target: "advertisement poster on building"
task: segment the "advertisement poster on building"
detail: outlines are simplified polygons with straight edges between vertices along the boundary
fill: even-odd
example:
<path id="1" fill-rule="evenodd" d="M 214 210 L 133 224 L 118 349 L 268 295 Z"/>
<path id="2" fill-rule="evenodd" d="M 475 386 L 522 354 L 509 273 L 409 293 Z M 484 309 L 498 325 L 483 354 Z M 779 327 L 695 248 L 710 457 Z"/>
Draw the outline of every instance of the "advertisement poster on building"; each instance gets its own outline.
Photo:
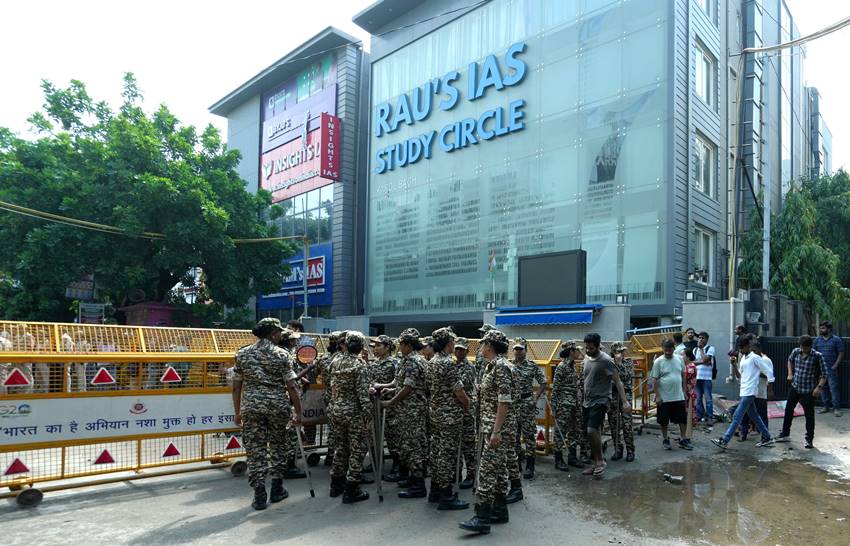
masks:
<path id="1" fill-rule="evenodd" d="M 333 272 L 332 265 L 333 247 L 332 242 L 310 245 L 310 255 L 308 271 L 308 302 L 311 307 L 320 306 L 328 306 L 332 304 L 332 282 Z M 273 294 L 263 295 L 258 298 L 258 310 L 288 309 L 292 307 L 299 307 L 303 305 L 303 287 L 304 263 L 303 250 L 289 259 L 290 274 L 279 291 Z"/>

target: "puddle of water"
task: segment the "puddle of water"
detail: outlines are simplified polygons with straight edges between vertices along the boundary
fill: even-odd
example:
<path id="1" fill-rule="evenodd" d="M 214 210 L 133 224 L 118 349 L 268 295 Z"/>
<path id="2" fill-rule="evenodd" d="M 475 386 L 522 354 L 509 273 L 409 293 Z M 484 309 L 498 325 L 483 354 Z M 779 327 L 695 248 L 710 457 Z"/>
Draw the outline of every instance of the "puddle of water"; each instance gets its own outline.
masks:
<path id="1" fill-rule="evenodd" d="M 798 461 L 787 461 L 767 463 L 750 460 L 736 460 L 695 459 L 687 461 L 664 464 L 657 471 L 608 477 L 602 480 L 576 480 L 574 490 L 579 501 L 602 514 L 602 519 L 623 525 L 643 535 L 662 538 L 678 538 L 690 541 L 706 541 L 718 544 L 759 544 L 780 545 L 803 544 L 850 544 L 850 482 L 835 479 L 823 471 Z M 683 482 L 677 486 L 662 479 L 664 473 L 683 477 Z"/>

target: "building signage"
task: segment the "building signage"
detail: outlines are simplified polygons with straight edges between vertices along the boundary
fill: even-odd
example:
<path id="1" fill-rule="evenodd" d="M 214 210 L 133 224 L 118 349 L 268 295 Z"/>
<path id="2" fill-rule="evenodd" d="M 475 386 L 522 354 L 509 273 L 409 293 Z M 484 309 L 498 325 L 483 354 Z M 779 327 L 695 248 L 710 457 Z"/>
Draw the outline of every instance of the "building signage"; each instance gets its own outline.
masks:
<path id="1" fill-rule="evenodd" d="M 303 139 L 304 134 L 320 128 L 320 116 L 324 113 L 332 115 L 336 113 L 337 86 L 333 84 L 307 99 L 293 105 L 263 122 L 262 147 L 262 152 L 265 153 L 277 147 L 299 138 Z"/>
<path id="2" fill-rule="evenodd" d="M 322 114 L 319 118 L 320 122 L 318 127 L 301 138 L 291 141 L 262 155 L 260 173 L 261 187 L 273 194 L 273 203 L 324 185 L 331 180 L 340 180 L 340 163 L 339 159 L 341 128 L 340 119 L 328 114 Z"/>
<path id="3" fill-rule="evenodd" d="M 498 91 L 522 83 L 527 71 L 527 65 L 519 56 L 526 51 L 525 42 L 518 42 L 509 47 L 500 62 L 495 55 L 488 55 L 481 63 L 475 62 L 469 64 L 465 82 L 458 71 L 452 71 L 442 77 L 431 80 L 400 96 L 392 102 L 385 102 L 375 106 L 373 124 L 374 136 L 379 139 L 396 131 L 403 124 L 411 126 L 428 118 L 435 107 L 445 111 L 451 111 L 462 98 L 471 102 L 481 98 L 492 88 Z M 383 147 L 378 147 L 374 156 L 374 173 L 380 174 L 415 163 L 421 159 L 430 159 L 435 152 L 435 147 L 442 152 L 448 153 L 524 129 L 524 99 L 517 99 L 503 107 L 487 110 L 477 118 L 467 118 Z"/>
<path id="4" fill-rule="evenodd" d="M 310 246 L 310 256 L 307 273 L 308 293 L 308 302 L 310 306 L 325 305 L 332 305 L 332 243 L 322 243 Z M 287 261 L 290 268 L 290 273 L 281 288 L 277 293 L 260 296 L 258 303 L 259 309 L 263 310 L 296 307 L 303 305 L 303 295 L 304 263 L 303 250 Z"/>

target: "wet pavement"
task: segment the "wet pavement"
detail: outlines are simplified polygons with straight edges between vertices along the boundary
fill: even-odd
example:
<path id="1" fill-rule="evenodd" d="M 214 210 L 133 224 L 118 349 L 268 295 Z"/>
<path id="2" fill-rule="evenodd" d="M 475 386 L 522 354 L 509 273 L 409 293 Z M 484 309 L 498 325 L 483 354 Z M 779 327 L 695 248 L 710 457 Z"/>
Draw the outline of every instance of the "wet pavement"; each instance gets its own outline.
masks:
<path id="1" fill-rule="evenodd" d="M 226 469 L 47 493 L 41 506 L 20 510 L 10 498 L 0 503 L 3 544 L 143 544 L 321 544 L 344 543 L 348 546 L 383 544 L 404 545 L 463 543 L 471 539 L 503 544 L 657 545 L 661 544 L 842 545 L 850 543 L 850 414 L 838 420 L 829 415 L 818 419 L 815 451 L 802 449 L 802 418 L 797 419 L 792 430 L 792 442 L 768 449 L 756 449 L 753 442 L 732 442 L 730 451 L 720 451 L 709 442 L 722 432 L 723 426 L 694 432 L 695 451 L 663 451 L 658 431 L 648 427 L 636 439 L 637 461 L 611 461 L 602 480 L 581 475 L 577 469 L 565 474 L 554 469 L 551 456 L 539 458 L 537 478 L 524 484 L 526 499 L 510 507 L 510 524 L 494 526 L 492 535 L 477 538 L 459 530 L 456 523 L 471 516 L 472 511 L 440 512 L 423 499 L 408 501 L 397 499 L 394 485 L 385 484 L 385 503 L 376 502 L 374 485 L 367 487 L 374 497 L 354 506 L 327 497 L 328 481 L 327 466 L 314 467 L 316 498 L 310 498 L 305 479 L 287 482 L 291 497 L 261 513 L 250 509 L 250 491 L 244 478 L 233 478 Z M 475 502 L 469 490 L 461 492 L 462 499 Z M 682 478 L 665 481 L 664 474 Z M 780 423 L 773 419 L 771 429 L 775 431 Z"/>
<path id="2" fill-rule="evenodd" d="M 600 518 L 647 537 L 680 539 L 717 544 L 847 544 L 850 531 L 850 482 L 832 477 L 822 470 L 800 461 L 761 462 L 748 456 L 740 457 L 728 452 L 709 458 L 698 458 L 663 464 L 655 471 L 627 474 L 610 479 L 577 481 L 573 499 L 579 500 Z M 682 484 L 673 484 L 663 478 L 665 473 L 682 479 Z"/>

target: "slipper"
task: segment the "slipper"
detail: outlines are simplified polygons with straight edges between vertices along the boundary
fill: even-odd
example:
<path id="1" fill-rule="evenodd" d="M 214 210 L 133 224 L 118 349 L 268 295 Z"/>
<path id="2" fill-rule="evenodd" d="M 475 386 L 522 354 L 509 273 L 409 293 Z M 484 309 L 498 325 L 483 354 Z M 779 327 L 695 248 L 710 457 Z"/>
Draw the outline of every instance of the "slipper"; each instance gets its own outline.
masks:
<path id="1" fill-rule="evenodd" d="M 593 475 L 595 471 L 596 467 L 594 466 L 589 466 L 582 471 L 582 475 Z"/>
<path id="2" fill-rule="evenodd" d="M 607 464 L 603 462 L 602 464 L 595 467 L 594 466 L 593 472 L 593 476 L 598 477 L 602 475 L 605 471 L 607 467 Z"/>

